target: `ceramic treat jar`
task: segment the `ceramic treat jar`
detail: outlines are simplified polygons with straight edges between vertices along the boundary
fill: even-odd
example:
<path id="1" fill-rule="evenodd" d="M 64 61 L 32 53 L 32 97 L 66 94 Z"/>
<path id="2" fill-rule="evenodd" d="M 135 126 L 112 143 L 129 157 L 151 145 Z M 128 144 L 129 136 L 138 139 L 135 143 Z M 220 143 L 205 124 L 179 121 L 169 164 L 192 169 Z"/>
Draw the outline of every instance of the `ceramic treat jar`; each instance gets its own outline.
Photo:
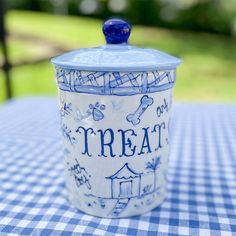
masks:
<path id="1" fill-rule="evenodd" d="M 169 154 L 169 128 L 172 103 L 172 89 L 174 85 L 176 67 L 180 64 L 180 60 L 165 53 L 156 50 L 139 48 L 132 46 L 127 43 L 131 30 L 130 25 L 123 20 L 113 19 L 104 22 L 103 31 L 107 42 L 106 46 L 76 50 L 51 59 L 56 69 L 56 79 L 59 90 L 61 122 L 61 126 L 64 142 L 65 168 L 67 189 L 69 199 L 73 205 L 83 212 L 100 217 L 113 218 L 127 217 L 144 213 L 158 206 L 165 199 L 168 152 Z"/>

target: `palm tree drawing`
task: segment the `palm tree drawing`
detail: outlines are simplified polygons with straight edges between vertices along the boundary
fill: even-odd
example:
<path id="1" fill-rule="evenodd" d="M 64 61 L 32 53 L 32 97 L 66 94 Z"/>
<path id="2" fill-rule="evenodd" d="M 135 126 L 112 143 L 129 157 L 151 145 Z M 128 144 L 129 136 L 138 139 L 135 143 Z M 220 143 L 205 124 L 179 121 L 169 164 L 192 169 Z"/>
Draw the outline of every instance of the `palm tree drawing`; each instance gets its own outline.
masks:
<path id="1" fill-rule="evenodd" d="M 154 176 L 154 190 L 153 188 L 154 192 L 156 188 L 156 171 L 159 167 L 161 163 L 160 161 L 160 157 L 155 157 L 154 159 L 153 157 L 151 162 L 147 162 L 146 165 L 146 169 L 151 170 L 153 172 Z"/>

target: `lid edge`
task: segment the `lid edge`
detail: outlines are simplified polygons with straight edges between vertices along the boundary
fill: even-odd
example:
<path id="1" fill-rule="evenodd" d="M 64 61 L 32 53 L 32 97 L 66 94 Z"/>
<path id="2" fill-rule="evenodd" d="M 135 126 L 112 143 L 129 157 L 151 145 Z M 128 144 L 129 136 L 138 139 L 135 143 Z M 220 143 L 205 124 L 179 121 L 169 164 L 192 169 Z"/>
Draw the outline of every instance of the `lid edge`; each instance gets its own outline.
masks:
<path id="1" fill-rule="evenodd" d="M 176 58 L 176 62 L 174 62 L 168 65 L 166 64 L 160 65 L 156 65 L 138 66 L 134 66 L 118 67 L 114 67 L 108 66 L 110 67 L 102 66 L 104 67 L 96 66 L 86 66 L 74 65 L 70 63 L 62 62 L 55 62 L 55 59 L 58 57 L 53 57 L 50 61 L 52 62 L 51 63 L 57 67 L 59 67 L 65 69 L 69 69 L 87 71 L 105 71 L 110 72 L 119 71 L 123 72 L 134 71 L 147 71 L 172 69 L 176 69 L 182 62 L 182 60 L 178 58 Z"/>

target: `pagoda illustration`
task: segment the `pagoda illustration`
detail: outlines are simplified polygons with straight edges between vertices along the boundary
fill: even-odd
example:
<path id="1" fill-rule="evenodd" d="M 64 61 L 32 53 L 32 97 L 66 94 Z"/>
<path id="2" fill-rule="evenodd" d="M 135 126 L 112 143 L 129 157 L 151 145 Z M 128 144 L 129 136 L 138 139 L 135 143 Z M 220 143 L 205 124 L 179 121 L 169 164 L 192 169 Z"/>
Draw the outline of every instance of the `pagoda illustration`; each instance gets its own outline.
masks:
<path id="1" fill-rule="evenodd" d="M 141 180 L 142 173 L 138 173 L 133 170 L 130 168 L 128 163 L 125 163 L 122 168 L 112 175 L 105 178 L 111 180 L 111 198 L 121 199 L 124 198 L 131 198 L 140 196 Z"/>

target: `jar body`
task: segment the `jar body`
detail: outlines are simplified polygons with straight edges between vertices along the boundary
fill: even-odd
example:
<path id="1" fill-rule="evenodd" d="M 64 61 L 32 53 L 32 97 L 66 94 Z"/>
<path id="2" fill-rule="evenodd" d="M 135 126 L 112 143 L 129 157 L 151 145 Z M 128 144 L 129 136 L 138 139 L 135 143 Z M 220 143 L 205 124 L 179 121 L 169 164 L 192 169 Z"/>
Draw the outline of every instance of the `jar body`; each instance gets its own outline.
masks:
<path id="1" fill-rule="evenodd" d="M 175 71 L 137 72 L 118 73 L 104 72 L 90 72 L 71 70 L 65 70 L 57 67 L 57 81 L 59 89 L 61 122 L 64 146 L 66 184 L 68 191 L 68 196 L 73 205 L 84 212 L 96 216 L 110 218 L 121 218 L 141 214 L 154 208 L 162 202 L 165 196 L 168 157 L 169 151 L 169 131 L 172 102 L 172 89 L 175 79 Z M 96 81 L 95 77 L 100 75 L 103 79 Z M 114 76 L 117 85 L 112 86 Z M 88 91 L 82 93 L 83 89 Z"/>

